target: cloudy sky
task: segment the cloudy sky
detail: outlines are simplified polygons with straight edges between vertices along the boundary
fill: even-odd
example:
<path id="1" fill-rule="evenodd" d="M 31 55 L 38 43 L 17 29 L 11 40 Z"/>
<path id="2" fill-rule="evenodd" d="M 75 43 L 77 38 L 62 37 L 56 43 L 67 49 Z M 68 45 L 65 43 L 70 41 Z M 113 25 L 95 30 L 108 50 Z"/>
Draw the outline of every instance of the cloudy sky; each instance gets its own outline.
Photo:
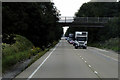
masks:
<path id="1" fill-rule="evenodd" d="M 79 8 L 80 8 L 83 3 L 90 1 L 91 0 L 52 0 L 55 4 L 55 5 L 60 12 L 61 16 L 65 16 L 72 17 L 74 16 L 75 12 L 77 12 Z M 65 33 L 68 28 L 66 25 L 64 28 L 64 35 Z"/>
<path id="2" fill-rule="evenodd" d="M 83 3 L 91 1 L 94 2 L 115 2 L 119 0 L 50 0 L 54 2 L 56 7 L 57 7 L 58 11 L 59 9 L 60 11 L 61 16 L 74 16 L 75 12 L 77 12 L 80 7 Z"/>
<path id="3" fill-rule="evenodd" d="M 61 17 L 62 16 L 74 16 L 75 12 L 77 12 L 81 5 L 86 2 L 91 1 L 89 0 L 51 0 L 55 3 L 55 7 L 56 6 L 58 10 L 60 10 Z"/>

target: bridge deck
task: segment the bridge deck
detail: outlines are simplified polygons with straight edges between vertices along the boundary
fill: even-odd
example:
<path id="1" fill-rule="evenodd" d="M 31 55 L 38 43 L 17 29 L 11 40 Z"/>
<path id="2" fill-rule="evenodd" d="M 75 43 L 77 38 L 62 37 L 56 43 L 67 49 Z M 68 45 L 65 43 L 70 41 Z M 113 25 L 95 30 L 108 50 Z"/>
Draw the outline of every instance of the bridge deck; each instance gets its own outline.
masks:
<path id="1" fill-rule="evenodd" d="M 91 27 L 89 26 L 96 27 L 104 27 L 104 24 L 108 23 L 110 20 L 116 19 L 116 17 L 61 17 L 59 21 L 59 23 L 63 26 L 86 26 Z"/>

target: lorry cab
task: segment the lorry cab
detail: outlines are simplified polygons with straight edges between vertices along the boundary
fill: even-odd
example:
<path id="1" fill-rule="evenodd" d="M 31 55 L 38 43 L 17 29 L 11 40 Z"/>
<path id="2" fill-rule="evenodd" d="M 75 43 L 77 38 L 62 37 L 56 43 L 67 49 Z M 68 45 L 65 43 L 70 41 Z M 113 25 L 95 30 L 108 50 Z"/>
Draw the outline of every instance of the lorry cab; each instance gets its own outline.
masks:
<path id="1" fill-rule="evenodd" d="M 88 32 L 83 31 L 85 32 L 81 32 L 77 31 L 76 33 L 75 31 L 75 40 L 74 45 L 77 50 L 78 47 L 86 49 L 87 47 L 88 34 Z"/>

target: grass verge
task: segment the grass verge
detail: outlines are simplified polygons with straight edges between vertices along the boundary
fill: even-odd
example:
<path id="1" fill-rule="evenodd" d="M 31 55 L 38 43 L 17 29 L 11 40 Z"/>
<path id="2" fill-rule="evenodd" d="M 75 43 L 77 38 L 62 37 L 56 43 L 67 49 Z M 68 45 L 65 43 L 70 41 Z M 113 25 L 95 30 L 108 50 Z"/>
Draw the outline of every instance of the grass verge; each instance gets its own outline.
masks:
<path id="1" fill-rule="evenodd" d="M 111 38 L 111 39 L 104 41 L 106 42 L 102 42 L 87 44 L 90 46 L 104 49 L 109 49 L 114 51 L 118 53 L 120 52 L 120 38 Z"/>
<path id="2" fill-rule="evenodd" d="M 3 73 L 9 69 L 11 69 L 12 66 L 21 61 L 23 61 L 32 57 L 33 56 L 34 56 L 41 51 L 41 49 L 37 47 L 36 49 L 33 44 L 27 39 L 24 37 L 19 35 L 15 35 L 14 39 L 15 41 L 15 43 L 11 44 L 2 43 L 2 71 Z"/>
<path id="3" fill-rule="evenodd" d="M 30 65 L 36 61 L 41 57 L 47 52 L 55 46 L 58 42 L 59 41 L 54 41 L 52 45 L 50 45 L 52 46 L 48 48 L 43 51 L 39 52 L 35 57 L 28 65 L 26 68 L 30 66 Z"/>
<path id="4" fill-rule="evenodd" d="M 2 71 L 3 75 L 7 70 L 9 70 L 16 64 L 20 62 L 25 61 L 29 59 L 33 58 L 27 67 L 29 66 L 38 59 L 42 56 L 48 51 L 55 46 L 55 45 L 59 42 L 55 41 L 47 48 L 43 51 L 43 50 L 38 47 L 34 47 L 34 46 L 29 40 L 22 36 L 18 35 L 13 35 L 15 36 L 14 39 L 16 41 L 12 44 L 10 44 L 2 43 Z"/>

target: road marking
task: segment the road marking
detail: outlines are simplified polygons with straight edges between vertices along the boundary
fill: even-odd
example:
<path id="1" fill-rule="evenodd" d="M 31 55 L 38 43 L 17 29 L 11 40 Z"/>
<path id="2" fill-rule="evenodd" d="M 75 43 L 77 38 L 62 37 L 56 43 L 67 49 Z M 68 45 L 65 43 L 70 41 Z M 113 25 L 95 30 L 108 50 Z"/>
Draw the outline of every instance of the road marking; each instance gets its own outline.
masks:
<path id="1" fill-rule="evenodd" d="M 106 52 L 110 52 L 109 51 L 101 49 L 95 48 L 96 49 L 100 51 Z"/>
<path id="2" fill-rule="evenodd" d="M 96 71 L 93 72 L 96 74 L 98 74 L 98 72 Z"/>
<path id="3" fill-rule="evenodd" d="M 91 67 L 91 65 L 87 65 L 90 67 Z"/>
<path id="4" fill-rule="evenodd" d="M 96 53 L 102 55 L 115 61 L 119 61 L 117 59 L 113 58 L 102 53 Z M 96 48 L 93 48 L 100 51 L 109 52 L 109 51 L 104 50 Z"/>
<path id="5" fill-rule="evenodd" d="M 116 61 L 118 61 L 118 60 L 106 55 L 102 54 L 104 56 L 112 59 Z"/>
<path id="6" fill-rule="evenodd" d="M 92 70 L 94 74 L 98 76 L 99 80 L 102 80 L 100 74 L 99 75 L 97 71 L 95 71 L 95 70 L 89 63 L 88 64 L 86 60 L 83 60 L 85 59 L 80 56 L 87 66 Z M 78 54 L 77 53 L 77 55 L 78 55 Z"/>
<path id="7" fill-rule="evenodd" d="M 53 49 L 51 53 L 50 51 L 50 53 L 46 58 L 37 68 L 38 69 L 34 69 L 36 70 L 29 76 L 27 80 L 28 80 L 33 77 L 33 76 L 38 70 L 46 61 L 56 49 L 59 44 L 59 42 L 54 49 Z"/>
<path id="8" fill-rule="evenodd" d="M 99 54 L 112 59 L 113 60 L 118 61 L 118 60 L 111 57 L 104 54 L 96 53 Z"/>

